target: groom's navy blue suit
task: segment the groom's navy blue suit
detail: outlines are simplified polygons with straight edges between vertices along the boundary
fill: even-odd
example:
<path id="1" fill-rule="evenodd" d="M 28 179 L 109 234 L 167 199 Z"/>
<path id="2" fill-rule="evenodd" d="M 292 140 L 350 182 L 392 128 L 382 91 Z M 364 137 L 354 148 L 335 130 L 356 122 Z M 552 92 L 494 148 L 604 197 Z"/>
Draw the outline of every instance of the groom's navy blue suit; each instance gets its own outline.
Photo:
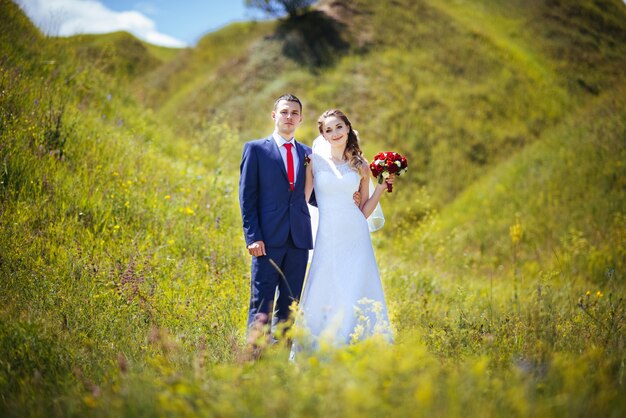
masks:
<path id="1" fill-rule="evenodd" d="M 266 256 L 253 257 L 252 262 L 251 294 L 248 321 L 249 327 L 253 322 L 257 314 L 263 313 L 271 316 L 276 288 L 278 286 L 279 294 L 276 304 L 276 319 L 280 321 L 288 319 L 290 314 L 289 307 L 294 300 L 298 302 L 301 292 L 308 259 L 308 250 L 313 247 L 310 214 L 304 197 L 305 173 L 305 157 L 311 154 L 311 149 L 294 141 L 299 162 L 296 171 L 294 190 L 291 190 L 285 165 L 273 136 L 245 143 L 240 169 L 239 195 L 245 239 L 247 246 L 259 240 L 265 242 Z"/>

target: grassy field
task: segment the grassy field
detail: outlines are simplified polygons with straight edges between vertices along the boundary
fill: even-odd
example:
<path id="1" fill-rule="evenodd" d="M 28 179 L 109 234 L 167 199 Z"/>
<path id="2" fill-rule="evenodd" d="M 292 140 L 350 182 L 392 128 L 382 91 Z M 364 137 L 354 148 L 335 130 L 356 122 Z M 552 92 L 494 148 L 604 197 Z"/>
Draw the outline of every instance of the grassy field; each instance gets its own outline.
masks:
<path id="1" fill-rule="evenodd" d="M 626 413 L 626 291 L 626 86 L 622 70 L 626 64 L 626 6 L 618 0 L 475 2 L 427 0 L 388 3 L 362 0 L 328 9 L 341 25 L 316 12 L 293 22 L 238 23 L 206 36 L 196 47 L 180 51 L 155 48 L 122 33 L 65 39 L 45 38 L 9 0 L 0 0 L 0 251 L 0 415 L 8 417 L 361 416 L 487 417 L 623 417 Z M 273 97 L 290 90 L 305 100 L 305 117 L 300 138 L 310 143 L 318 113 L 334 105 L 345 109 L 362 135 L 367 156 L 384 148 L 408 154 L 410 169 L 383 203 L 387 226 L 372 235 L 397 342 L 392 346 L 374 339 L 336 351 L 326 347 L 291 364 L 285 346 L 270 346 L 259 361 L 248 361 L 244 337 L 249 288 L 249 257 L 244 250 L 237 198 L 238 165 L 243 141 L 270 133 Z"/>

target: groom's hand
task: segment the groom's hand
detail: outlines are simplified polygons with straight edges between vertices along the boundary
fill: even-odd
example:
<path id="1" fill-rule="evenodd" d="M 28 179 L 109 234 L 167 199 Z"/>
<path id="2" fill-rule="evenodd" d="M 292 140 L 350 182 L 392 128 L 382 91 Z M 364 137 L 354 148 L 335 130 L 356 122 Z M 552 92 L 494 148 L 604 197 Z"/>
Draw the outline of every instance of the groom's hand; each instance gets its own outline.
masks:
<path id="1" fill-rule="evenodd" d="M 356 191 L 353 195 L 353 199 L 357 207 L 360 207 L 361 200 L 361 196 L 359 191 Z"/>
<path id="2" fill-rule="evenodd" d="M 264 241 L 257 241 L 247 246 L 250 255 L 257 257 L 264 256 L 266 255 L 265 244 L 264 246 Z"/>

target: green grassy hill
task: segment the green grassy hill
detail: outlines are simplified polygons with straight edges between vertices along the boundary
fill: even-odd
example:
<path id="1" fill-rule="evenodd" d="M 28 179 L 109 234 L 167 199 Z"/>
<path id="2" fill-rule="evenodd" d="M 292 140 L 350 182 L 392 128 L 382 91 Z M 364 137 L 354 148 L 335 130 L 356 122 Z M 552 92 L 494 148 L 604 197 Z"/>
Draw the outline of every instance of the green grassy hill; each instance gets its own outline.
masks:
<path id="1" fill-rule="evenodd" d="M 237 23 L 205 36 L 194 49 L 172 50 L 147 45 L 125 33 L 57 39 L 44 37 L 10 0 L 0 0 L 0 277 L 0 416 L 414 416 L 437 417 L 478 416 L 623 416 L 626 411 L 625 365 L 626 177 L 626 6 L 619 0 L 448 1 L 322 1 L 318 8 L 292 21 Z M 269 347 L 260 361 L 247 362 L 244 332 L 249 285 L 249 256 L 244 252 L 236 193 L 241 146 L 246 140 L 268 134 L 273 129 L 269 115 L 274 98 L 289 90 L 304 99 L 305 119 L 298 138 L 311 142 L 319 113 L 332 106 L 346 111 L 359 131 L 367 157 L 384 148 L 406 153 L 411 168 L 383 203 L 388 225 L 373 236 L 397 341 L 391 348 L 376 339 L 340 350 L 324 349 L 291 365 L 284 346 Z"/>
<path id="2" fill-rule="evenodd" d="M 60 47 L 73 51 L 79 61 L 89 62 L 103 72 L 110 74 L 116 79 L 132 79 L 156 69 L 162 65 L 175 59 L 183 50 L 155 46 L 139 40 L 127 32 L 117 32 L 103 35 L 77 35 L 72 37 L 56 39 L 60 43 Z"/>
<path id="3" fill-rule="evenodd" d="M 215 118 L 239 115 L 228 123 L 249 138 L 263 136 L 272 126 L 266 112 L 244 110 L 265 108 L 267 99 L 288 90 L 298 93 L 305 101 L 305 117 L 311 122 L 302 129 L 301 138 L 308 142 L 316 135 L 314 122 L 324 109 L 337 106 L 347 111 L 363 136 L 364 146 L 370 156 L 382 146 L 399 150 L 411 158 L 416 187 L 425 185 L 438 206 L 452 200 L 491 165 L 496 164 L 539 137 L 574 108 L 618 82 L 624 64 L 626 28 L 619 16 L 625 13 L 619 1 L 603 2 L 602 8 L 582 2 L 575 6 L 552 2 L 507 2 L 507 7 L 495 2 L 479 2 L 471 7 L 443 1 L 397 1 L 393 7 L 368 1 L 352 2 L 329 2 L 329 9 L 342 20 L 338 25 L 313 13 L 295 24 L 233 26 L 205 37 L 196 50 L 192 51 L 184 68 L 174 61 L 168 66 L 175 75 L 167 80 L 177 92 L 149 102 L 167 122 L 196 130 Z M 331 28 L 323 32 L 314 29 L 324 25 Z M 155 84 L 150 76 L 145 82 L 151 87 Z M 207 58 L 207 49 L 217 57 Z M 223 39 L 236 40 L 233 45 Z"/>

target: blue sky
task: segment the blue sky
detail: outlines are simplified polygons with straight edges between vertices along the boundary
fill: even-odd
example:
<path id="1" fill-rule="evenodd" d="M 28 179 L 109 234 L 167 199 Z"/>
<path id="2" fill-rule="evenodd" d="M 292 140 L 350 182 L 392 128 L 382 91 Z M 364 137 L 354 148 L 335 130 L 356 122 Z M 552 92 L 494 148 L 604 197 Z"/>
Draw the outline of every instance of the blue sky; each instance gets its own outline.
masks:
<path id="1" fill-rule="evenodd" d="M 57 36 L 68 36 L 79 33 L 102 33 L 125 30 L 144 40 L 155 44 L 174 47 L 193 46 L 202 35 L 215 30 L 234 21 L 251 20 L 263 18 L 257 11 L 246 8 L 243 0 L 14 0 L 45 34 Z"/>

